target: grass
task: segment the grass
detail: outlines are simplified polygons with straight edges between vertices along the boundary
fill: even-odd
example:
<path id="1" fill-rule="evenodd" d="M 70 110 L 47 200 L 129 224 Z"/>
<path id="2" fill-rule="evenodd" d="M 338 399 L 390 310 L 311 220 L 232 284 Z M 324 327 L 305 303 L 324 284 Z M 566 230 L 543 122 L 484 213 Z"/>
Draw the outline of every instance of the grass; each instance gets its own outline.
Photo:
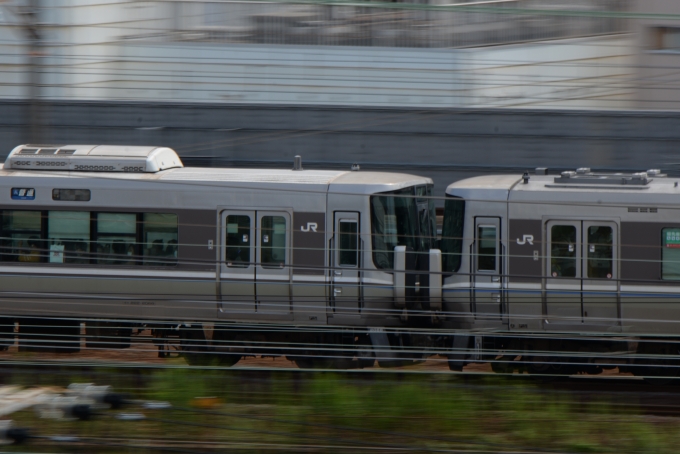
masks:
<path id="1" fill-rule="evenodd" d="M 282 373 L 264 377 L 260 374 L 231 371 L 204 371 L 192 369 L 148 370 L 141 387 L 135 387 L 135 380 L 117 383 L 138 398 L 168 401 L 176 407 L 191 407 L 198 397 L 214 396 L 222 404 L 211 410 L 142 410 L 133 407 L 122 411 L 144 412 L 150 419 L 134 422 L 117 421 L 110 410 L 90 421 L 67 421 L 39 419 L 34 412 L 25 411 L 14 414 L 15 425 L 33 428 L 40 435 L 73 434 L 99 439 L 123 437 L 125 443 L 132 444 L 153 438 L 179 446 L 182 441 L 188 442 L 186 449 L 202 452 L 222 452 L 228 444 L 238 443 L 238 452 L 271 452 L 271 445 L 284 445 L 298 449 L 303 445 L 311 452 L 334 452 L 329 446 L 348 445 L 361 453 L 361 446 L 381 447 L 388 451 L 407 447 L 417 452 L 458 449 L 490 452 L 532 450 L 563 452 L 642 453 L 675 453 L 680 442 L 680 419 L 647 415 L 622 408 L 617 402 L 601 398 L 574 398 L 572 394 L 545 390 L 525 381 L 488 378 L 469 383 L 456 376 L 444 377 L 390 375 Z M 35 440 L 51 452 L 74 452 L 74 446 Z M 11 447 L 11 451 L 41 451 L 29 444 Z M 118 448 L 100 446 L 95 452 L 123 452 Z M 85 381 L 66 374 L 55 381 Z M 125 448 L 127 452 L 154 452 L 149 448 Z M 15 376 L 14 381 L 26 383 L 31 377 Z M 221 446 L 205 445 L 201 442 L 220 442 Z M 85 446 L 79 452 L 94 452 Z"/>

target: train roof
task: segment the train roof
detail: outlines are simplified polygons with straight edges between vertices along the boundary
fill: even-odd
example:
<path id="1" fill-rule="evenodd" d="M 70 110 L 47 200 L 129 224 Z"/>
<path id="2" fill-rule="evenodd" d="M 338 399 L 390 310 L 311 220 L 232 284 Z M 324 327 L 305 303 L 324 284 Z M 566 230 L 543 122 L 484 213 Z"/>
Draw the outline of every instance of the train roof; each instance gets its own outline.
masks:
<path id="1" fill-rule="evenodd" d="M 102 180 L 122 180 L 143 182 L 174 183 L 190 185 L 195 184 L 226 187 L 252 187 L 263 188 L 284 186 L 289 188 L 296 187 L 322 186 L 325 191 L 334 192 L 369 193 L 391 191 L 414 185 L 432 184 L 432 179 L 406 174 L 382 172 L 309 170 L 297 171 L 285 169 L 223 168 L 183 168 L 171 169 L 156 173 L 117 173 L 99 172 L 41 171 L 4 169 L 0 164 L 0 177 L 61 178 Z"/>
<path id="2" fill-rule="evenodd" d="M 594 172 L 586 168 L 581 168 L 574 171 L 568 171 L 550 175 L 543 169 L 539 169 L 539 174 L 490 175 L 470 178 L 458 181 L 448 186 L 446 191 L 447 195 L 477 200 L 500 201 L 571 201 L 594 202 L 594 196 L 598 201 L 612 203 L 624 203 L 649 201 L 652 196 L 656 202 L 678 204 L 680 192 L 680 178 L 668 177 L 655 169 L 644 172 L 628 173 L 608 173 Z"/>
<path id="3" fill-rule="evenodd" d="M 366 194 L 391 191 L 414 185 L 432 184 L 432 179 L 405 174 L 380 172 L 327 170 L 303 170 L 300 157 L 296 157 L 294 169 L 200 168 L 185 168 L 176 152 L 168 147 L 143 146 L 68 145 L 21 145 L 14 148 L 0 169 L 0 176 L 5 177 L 39 178 L 44 177 L 98 180 L 104 186 L 103 180 L 121 180 L 158 183 L 263 189 L 282 188 L 291 189 L 302 188 L 306 190 Z"/>

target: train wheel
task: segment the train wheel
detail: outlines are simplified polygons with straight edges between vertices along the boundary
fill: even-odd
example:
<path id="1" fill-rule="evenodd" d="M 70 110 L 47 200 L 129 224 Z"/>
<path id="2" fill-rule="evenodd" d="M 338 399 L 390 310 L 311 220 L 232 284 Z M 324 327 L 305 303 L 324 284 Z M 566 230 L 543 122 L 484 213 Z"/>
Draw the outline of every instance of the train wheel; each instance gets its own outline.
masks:
<path id="1" fill-rule="evenodd" d="M 680 349 L 674 344 L 641 342 L 637 352 L 644 356 L 636 361 L 635 366 L 630 369 L 635 375 L 642 376 L 646 383 L 656 386 L 664 386 L 680 383 Z"/>
<path id="2" fill-rule="evenodd" d="M 79 321 L 63 319 L 21 319 L 19 322 L 19 351 L 44 352 L 73 353 L 80 351 L 81 325 Z"/>
<path id="3" fill-rule="evenodd" d="M 635 375 L 643 375 L 643 380 L 650 385 L 659 386 L 665 386 L 677 384 L 680 382 L 678 376 L 679 374 L 677 369 L 680 365 L 680 364 L 673 364 L 669 361 L 667 361 L 662 364 L 657 364 L 645 366 L 634 371 Z"/>
<path id="4" fill-rule="evenodd" d="M 197 325 L 193 327 L 183 327 L 180 331 L 180 347 L 182 351 L 181 355 L 189 365 L 196 366 L 213 366 L 230 367 L 234 365 L 241 359 L 240 355 L 215 351 L 205 337 L 203 329 L 201 325 Z"/>
<path id="5" fill-rule="evenodd" d="M 330 369 L 334 368 L 333 360 L 328 358 L 316 357 L 311 357 L 305 358 L 297 357 L 292 359 L 300 369 Z"/>
<path id="6" fill-rule="evenodd" d="M 87 349 L 120 349 L 129 348 L 131 343 L 132 328 L 129 323 L 119 322 L 97 321 L 90 321 L 86 323 L 86 341 L 85 345 Z"/>
<path id="7" fill-rule="evenodd" d="M 552 367 L 549 363 L 545 362 L 545 358 L 541 357 L 528 357 L 526 363 L 526 368 L 528 373 L 532 375 L 548 375 L 553 373 Z"/>
<path id="8" fill-rule="evenodd" d="M 359 368 L 370 368 L 374 366 L 376 361 L 375 356 L 373 349 L 372 343 L 369 336 L 363 335 L 358 338 L 356 342 L 357 350 L 356 352 L 357 364 Z"/>
<path id="9" fill-rule="evenodd" d="M 515 368 L 513 362 L 516 357 L 512 357 L 504 355 L 500 355 L 490 362 L 493 372 L 501 374 L 513 373 Z"/>

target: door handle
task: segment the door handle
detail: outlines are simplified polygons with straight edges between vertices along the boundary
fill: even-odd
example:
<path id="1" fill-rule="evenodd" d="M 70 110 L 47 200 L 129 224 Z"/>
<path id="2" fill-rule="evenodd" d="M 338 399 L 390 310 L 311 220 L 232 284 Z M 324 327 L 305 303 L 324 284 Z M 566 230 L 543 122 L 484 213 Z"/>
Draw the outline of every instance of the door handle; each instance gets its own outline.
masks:
<path id="1" fill-rule="evenodd" d="M 335 294 L 337 294 L 342 293 L 342 289 L 340 288 L 334 288 L 334 290 L 333 290 Z"/>
<path id="2" fill-rule="evenodd" d="M 491 297 L 497 301 L 495 302 L 500 302 L 501 298 L 500 294 L 492 294 Z"/>
<path id="3" fill-rule="evenodd" d="M 342 271 L 338 270 L 336 270 L 335 272 L 334 270 L 334 275 L 339 276 L 343 275 L 342 274 Z"/>
<path id="4" fill-rule="evenodd" d="M 500 277 L 496 276 L 494 277 L 492 277 L 492 282 L 498 282 L 500 281 Z"/>

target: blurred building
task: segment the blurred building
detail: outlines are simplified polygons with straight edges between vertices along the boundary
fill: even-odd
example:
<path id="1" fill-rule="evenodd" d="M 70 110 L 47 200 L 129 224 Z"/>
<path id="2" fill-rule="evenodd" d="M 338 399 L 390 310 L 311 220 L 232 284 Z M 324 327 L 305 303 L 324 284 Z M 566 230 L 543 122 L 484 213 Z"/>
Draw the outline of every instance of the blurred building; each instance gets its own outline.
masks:
<path id="1" fill-rule="evenodd" d="M 634 82 L 637 90 L 637 100 L 636 107 L 643 109 L 676 110 L 680 109 L 680 78 L 677 74 L 680 70 L 680 3 L 676 0 L 637 0 L 635 7 L 635 11 L 640 17 L 636 22 L 635 30 L 638 38 L 636 66 L 637 70 L 637 76 Z"/>
<path id="2" fill-rule="evenodd" d="M 414 3 L 343 3 L 295 4 L 278 1 L 205 1 L 41 0 L 37 17 L 30 17 L 22 3 L 5 3 L 0 30 L 3 70 L 0 74 L 0 99 L 27 98 L 32 73 L 38 72 L 38 96 L 44 99 L 177 101 L 188 102 L 444 107 L 516 107 L 626 109 L 639 105 L 636 64 L 640 58 L 626 0 L 504 0 L 453 3 L 442 0 Z M 27 30 L 31 22 L 38 24 L 40 64 L 28 67 L 27 42 L 33 40 Z M 655 0 L 643 4 L 671 3 Z M 644 53 L 645 58 L 663 57 Z"/>

